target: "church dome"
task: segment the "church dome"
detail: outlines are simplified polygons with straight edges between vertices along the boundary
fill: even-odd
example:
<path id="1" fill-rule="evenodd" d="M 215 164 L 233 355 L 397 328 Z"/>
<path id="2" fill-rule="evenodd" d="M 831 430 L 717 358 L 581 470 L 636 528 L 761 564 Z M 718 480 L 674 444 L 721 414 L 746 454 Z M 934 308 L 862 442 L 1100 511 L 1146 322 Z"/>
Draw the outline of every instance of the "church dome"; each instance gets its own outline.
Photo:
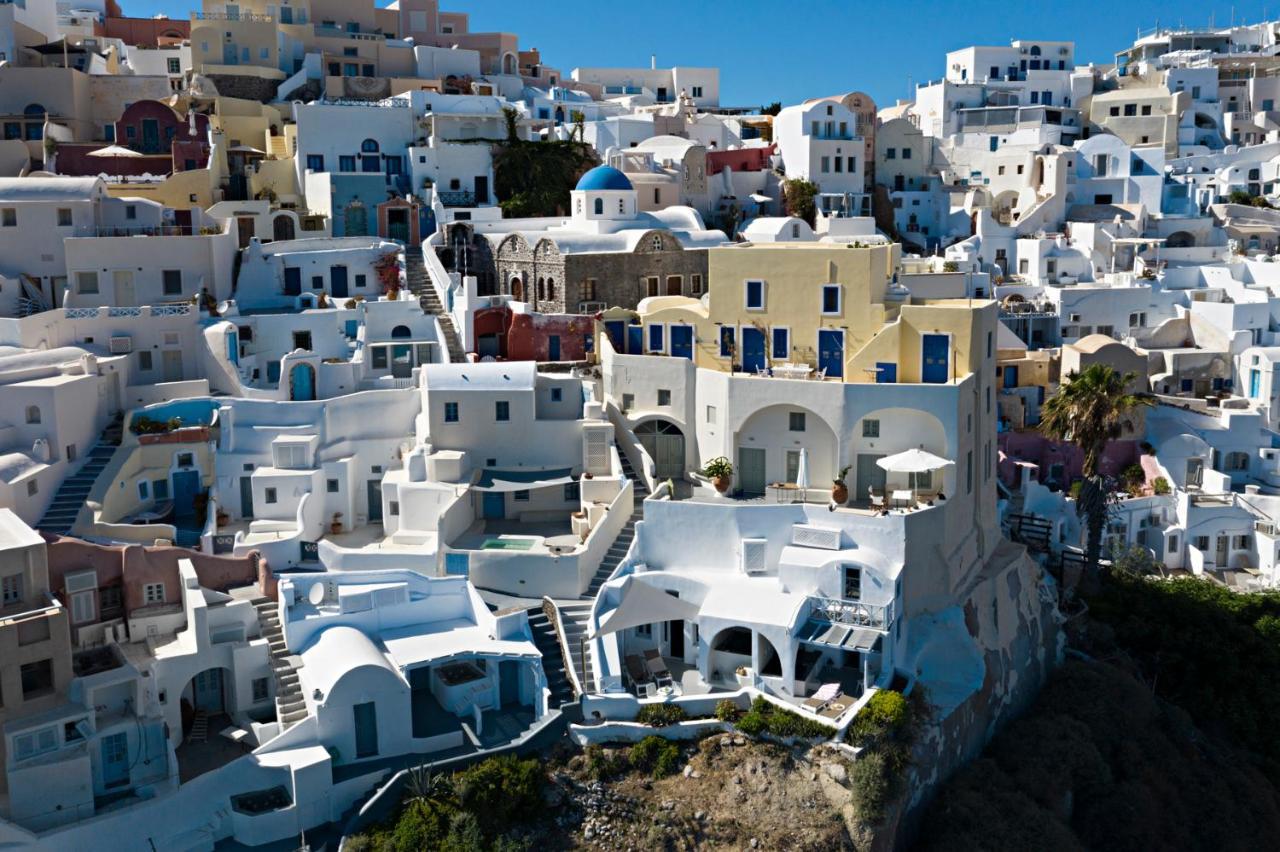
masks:
<path id="1" fill-rule="evenodd" d="M 620 171 L 605 164 L 594 168 L 585 173 L 579 181 L 576 187 L 577 191 L 629 191 L 634 189 L 630 180 Z"/>

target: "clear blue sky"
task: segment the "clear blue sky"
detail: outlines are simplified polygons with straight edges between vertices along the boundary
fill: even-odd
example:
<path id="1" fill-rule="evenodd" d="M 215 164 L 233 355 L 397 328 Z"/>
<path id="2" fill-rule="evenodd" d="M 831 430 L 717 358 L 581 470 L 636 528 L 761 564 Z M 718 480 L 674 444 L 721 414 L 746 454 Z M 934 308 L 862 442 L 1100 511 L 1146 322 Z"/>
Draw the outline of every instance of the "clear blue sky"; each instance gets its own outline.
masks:
<path id="1" fill-rule="evenodd" d="M 789 105 L 809 97 L 861 89 L 883 106 L 909 94 L 908 78 L 918 81 L 942 77 L 946 51 L 974 44 L 1006 44 L 1013 38 L 1075 40 L 1078 62 L 1112 62 L 1115 52 L 1132 42 L 1136 29 L 1168 24 L 1205 25 L 1212 13 L 1219 27 L 1231 21 L 1233 4 L 1206 4 L 1189 0 L 1073 0 L 1058 3 L 982 0 L 967 2 L 852 0 L 631 0 L 624 4 L 609 0 L 442 0 L 443 9 L 470 13 L 472 31 L 504 31 L 519 34 L 521 47 L 539 47 L 546 62 L 567 72 L 574 66 L 647 66 L 652 53 L 660 65 L 707 65 L 720 67 L 723 105 L 752 106 L 777 100 Z M 120 0 L 127 15 L 147 16 L 159 12 L 184 18 L 199 0 Z M 1267 13 L 1280 18 L 1280 1 L 1234 3 L 1235 20 L 1259 21 Z"/>

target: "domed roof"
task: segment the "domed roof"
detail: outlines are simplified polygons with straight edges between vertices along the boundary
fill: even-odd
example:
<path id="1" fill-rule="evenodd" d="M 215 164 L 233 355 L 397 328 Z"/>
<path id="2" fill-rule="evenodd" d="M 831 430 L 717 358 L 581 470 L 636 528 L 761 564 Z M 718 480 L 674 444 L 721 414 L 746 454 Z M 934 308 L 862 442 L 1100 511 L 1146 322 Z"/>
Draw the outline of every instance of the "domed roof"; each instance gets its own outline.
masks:
<path id="1" fill-rule="evenodd" d="M 620 171 L 605 164 L 591 169 L 582 176 L 575 189 L 579 191 L 616 191 L 621 190 L 625 191 L 634 190 L 631 181 Z"/>

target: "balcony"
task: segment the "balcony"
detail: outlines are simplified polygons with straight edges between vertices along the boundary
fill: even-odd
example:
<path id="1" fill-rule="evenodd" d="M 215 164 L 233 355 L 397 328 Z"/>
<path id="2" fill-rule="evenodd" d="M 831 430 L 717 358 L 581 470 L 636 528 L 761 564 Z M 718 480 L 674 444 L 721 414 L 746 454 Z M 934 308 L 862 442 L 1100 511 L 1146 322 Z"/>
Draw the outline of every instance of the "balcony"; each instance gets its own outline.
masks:
<path id="1" fill-rule="evenodd" d="M 34 605 L 27 603 L 15 604 L 0 610 L 0 632 L 10 628 L 16 630 L 17 644 L 21 647 L 49 640 L 52 635 L 51 620 L 63 616 L 65 611 L 61 603 L 46 591 L 41 594 Z"/>
<path id="2" fill-rule="evenodd" d="M 896 618 L 896 601 L 881 605 L 827 597 L 811 597 L 812 609 L 811 617 L 835 624 L 857 627 L 865 627 L 880 631 L 888 631 Z"/>
<path id="3" fill-rule="evenodd" d="M 275 17 L 268 15 L 244 11 L 230 13 L 197 11 L 192 13 L 195 20 L 216 21 L 242 21 L 266 23 L 274 23 Z"/>
<path id="4" fill-rule="evenodd" d="M 451 191 L 436 191 L 436 196 L 445 207 L 467 207 L 475 205 L 475 195 L 472 191 L 456 190 Z"/>

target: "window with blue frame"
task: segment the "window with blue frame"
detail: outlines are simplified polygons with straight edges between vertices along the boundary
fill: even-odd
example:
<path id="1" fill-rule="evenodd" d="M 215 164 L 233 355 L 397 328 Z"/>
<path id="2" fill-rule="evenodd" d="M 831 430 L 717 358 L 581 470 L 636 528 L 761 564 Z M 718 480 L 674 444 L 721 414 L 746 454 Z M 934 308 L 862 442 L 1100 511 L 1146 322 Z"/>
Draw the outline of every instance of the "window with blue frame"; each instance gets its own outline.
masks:
<path id="1" fill-rule="evenodd" d="M 764 282 L 759 280 L 749 280 L 745 282 L 745 307 L 750 310 L 764 310 Z"/>
<path id="2" fill-rule="evenodd" d="M 444 422 L 449 423 L 455 423 L 459 422 L 459 407 L 457 402 L 446 402 L 444 405 Z"/>
<path id="3" fill-rule="evenodd" d="M 499 422 L 505 422 L 510 421 L 509 402 L 505 401 L 495 401 L 495 420 Z"/>
<path id="4" fill-rule="evenodd" d="M 828 315 L 841 313 L 841 298 L 840 285 L 837 284 L 823 285 L 821 312 Z"/>
<path id="5" fill-rule="evenodd" d="M 370 138 L 362 141 L 361 146 L 361 153 L 375 153 L 379 152 L 379 143 L 375 140 Z"/>
<path id="6" fill-rule="evenodd" d="M 318 172 L 324 171 L 324 159 L 323 155 L 315 154 L 307 154 L 306 161 L 307 169 L 311 171 Z"/>
<path id="7" fill-rule="evenodd" d="M 772 339 L 771 358 L 776 359 L 784 359 L 788 358 L 790 353 L 789 338 L 789 330 L 785 328 L 772 328 Z"/>
<path id="8" fill-rule="evenodd" d="M 648 328 L 649 346 L 649 350 L 653 352 L 662 352 L 664 349 L 664 326 L 660 324 L 651 324 Z"/>
<path id="9" fill-rule="evenodd" d="M 557 387 L 550 390 L 550 398 L 552 402 L 558 402 L 562 401 L 562 389 Z"/>
<path id="10" fill-rule="evenodd" d="M 355 161 L 355 157 L 352 155 L 339 155 L 339 171 L 345 173 L 356 172 Z"/>
<path id="11" fill-rule="evenodd" d="M 724 358 L 733 357 L 735 348 L 735 328 L 731 326 L 725 326 L 720 329 L 719 342 L 719 353 L 720 357 Z"/>
<path id="12" fill-rule="evenodd" d="M 384 158 L 385 172 L 388 175 L 397 175 L 402 173 L 403 166 L 401 156 L 387 156 Z"/>

